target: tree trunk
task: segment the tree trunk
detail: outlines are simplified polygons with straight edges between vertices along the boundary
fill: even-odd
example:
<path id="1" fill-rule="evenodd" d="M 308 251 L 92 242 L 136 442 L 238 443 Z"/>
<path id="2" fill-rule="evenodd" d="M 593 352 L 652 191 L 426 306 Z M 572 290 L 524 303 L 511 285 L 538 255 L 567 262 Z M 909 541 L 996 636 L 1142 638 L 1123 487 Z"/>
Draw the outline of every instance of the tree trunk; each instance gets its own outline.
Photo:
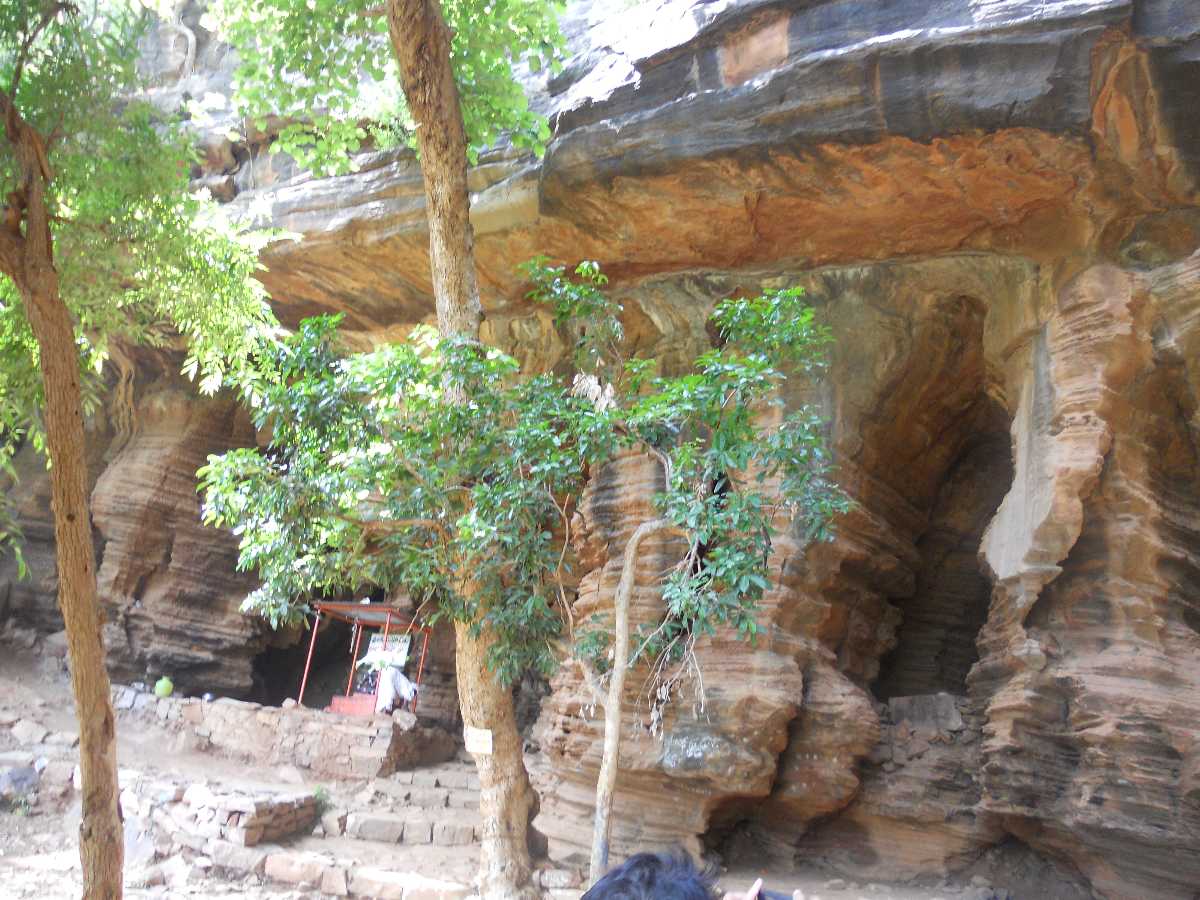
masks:
<path id="1" fill-rule="evenodd" d="M 492 744 L 491 753 L 476 753 L 475 759 L 481 783 L 480 812 L 483 824 L 480 863 L 480 895 L 488 900 L 539 896 L 530 884 L 532 868 L 528 847 L 528 828 L 536 801 L 524 764 L 521 738 L 517 729 L 511 692 L 500 684 L 486 665 L 487 651 L 491 644 L 489 632 L 485 630 L 477 637 L 470 636 L 470 625 L 456 622 L 456 671 L 461 711 L 465 726 L 490 731 Z"/>
<path id="2" fill-rule="evenodd" d="M 604 742 L 597 784 L 593 839 L 590 858 L 589 884 L 595 884 L 605 873 L 608 866 L 611 817 L 620 753 L 622 700 L 629 653 L 629 602 L 635 579 L 639 546 L 648 536 L 676 528 L 668 519 L 660 518 L 640 524 L 628 540 L 623 551 L 622 569 L 614 600 L 614 655 L 605 708 Z"/>
<path id="3" fill-rule="evenodd" d="M 425 191 L 430 242 L 431 275 L 440 333 L 444 336 L 478 340 L 482 314 L 476 277 L 467 180 L 467 140 L 450 57 L 451 36 L 437 0 L 389 0 L 386 10 L 391 41 L 409 110 L 418 125 L 416 133 Z M 493 752 L 474 754 L 481 781 L 480 813 L 484 825 L 478 889 L 485 900 L 500 900 L 538 896 L 530 883 L 532 868 L 528 846 L 528 827 L 535 800 L 525 767 L 510 692 L 498 684 L 485 659 L 493 638 L 486 629 L 473 638 L 466 623 L 456 623 L 456 665 L 460 705 L 465 726 L 490 732 Z"/>
<path id="4" fill-rule="evenodd" d="M 439 328 L 444 337 L 458 336 L 477 341 L 482 314 L 476 278 L 472 229 L 469 219 L 469 193 L 467 181 L 467 139 L 450 58 L 451 35 L 436 0 L 389 0 L 387 11 L 390 36 L 409 110 L 417 124 L 416 134 L 425 192 L 430 240 L 431 275 Z"/>
<path id="5" fill-rule="evenodd" d="M 38 343 L 45 396 L 45 423 L 49 458 L 59 586 L 58 596 L 67 634 L 71 677 L 79 729 L 79 748 L 82 783 L 82 821 L 80 827 L 80 848 L 85 900 L 116 900 L 122 896 L 123 832 L 118 802 L 115 726 L 102 636 L 87 494 L 83 418 L 74 330 L 67 310 L 56 294 L 35 291 L 22 293 Z"/>
<path id="6" fill-rule="evenodd" d="M 45 398 L 44 414 L 55 529 L 59 603 L 65 623 L 80 742 L 79 746 L 83 796 L 80 847 L 85 900 L 116 900 L 122 896 L 123 833 L 118 800 L 115 728 L 101 628 L 88 498 L 83 411 L 74 327 L 59 290 L 45 192 L 51 176 L 41 137 L 24 121 L 8 96 L 0 90 L 0 110 L 21 178 L 21 189 L 9 197 L 0 268 L 17 286 L 38 345 Z M 23 216 L 24 234 L 18 224 Z"/>

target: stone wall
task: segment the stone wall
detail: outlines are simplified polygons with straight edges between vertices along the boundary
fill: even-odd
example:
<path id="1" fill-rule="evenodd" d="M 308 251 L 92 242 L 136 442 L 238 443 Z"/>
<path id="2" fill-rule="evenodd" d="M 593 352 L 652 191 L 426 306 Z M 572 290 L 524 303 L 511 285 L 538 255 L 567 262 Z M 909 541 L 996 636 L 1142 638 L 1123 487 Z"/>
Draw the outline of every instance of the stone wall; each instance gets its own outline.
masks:
<path id="1" fill-rule="evenodd" d="M 396 770 L 439 762 L 450 758 L 456 753 L 456 737 L 438 728 L 419 725 L 410 712 L 398 711 L 389 716 L 349 717 L 305 708 L 288 701 L 283 707 L 269 707 L 222 697 L 213 701 L 181 697 L 159 698 L 133 687 L 115 686 L 113 690 L 114 705 L 120 718 L 153 717 L 178 730 L 188 732 L 207 745 L 260 766 L 293 765 L 317 777 L 332 779 L 367 778 L 387 775 Z"/>
<path id="2" fill-rule="evenodd" d="M 247 791 L 222 787 L 212 788 L 202 782 L 188 783 L 173 779 L 151 778 L 123 768 L 120 773 L 122 815 L 133 827 L 158 839 L 155 843 L 162 847 L 181 846 L 196 851 L 204 851 L 211 841 L 249 847 L 311 831 L 318 815 L 316 799 L 312 792 Z"/>

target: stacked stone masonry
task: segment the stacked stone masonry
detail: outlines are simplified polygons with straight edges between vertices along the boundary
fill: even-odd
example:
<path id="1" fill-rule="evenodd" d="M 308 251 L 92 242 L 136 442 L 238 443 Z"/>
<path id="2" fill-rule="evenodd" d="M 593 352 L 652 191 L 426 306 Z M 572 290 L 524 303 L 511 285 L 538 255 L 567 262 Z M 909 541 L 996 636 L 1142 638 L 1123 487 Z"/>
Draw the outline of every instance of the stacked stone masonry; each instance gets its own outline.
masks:
<path id="1" fill-rule="evenodd" d="M 405 711 L 369 717 L 348 717 L 303 707 L 291 702 L 278 708 L 224 698 L 208 701 L 197 698 L 169 697 L 160 699 L 148 691 L 129 686 L 113 686 L 113 702 L 119 716 L 153 717 L 179 730 L 186 731 L 221 751 L 264 765 L 292 764 L 317 776 L 330 779 L 363 778 L 387 775 L 399 769 L 439 762 L 453 756 L 456 751 L 455 737 L 438 728 L 419 725 L 415 717 Z"/>
<path id="2" fill-rule="evenodd" d="M 478 777 L 472 765 L 451 763 L 432 768 L 398 772 L 386 778 L 376 779 L 370 783 L 365 803 L 347 816 L 344 826 L 345 834 L 354 838 L 385 843 L 428 844 L 443 846 L 463 846 L 478 843 L 481 838 L 479 807 L 480 794 Z"/>
<path id="3" fill-rule="evenodd" d="M 198 852 L 205 850 L 210 841 L 220 841 L 240 847 L 251 847 L 268 842 L 276 842 L 298 833 L 310 833 L 317 818 L 316 798 L 311 791 L 286 793 L 259 791 L 238 791 L 197 782 L 189 784 L 159 777 L 146 777 L 134 771 L 122 769 L 120 773 L 122 815 L 142 831 L 157 831 L 172 843 Z"/>

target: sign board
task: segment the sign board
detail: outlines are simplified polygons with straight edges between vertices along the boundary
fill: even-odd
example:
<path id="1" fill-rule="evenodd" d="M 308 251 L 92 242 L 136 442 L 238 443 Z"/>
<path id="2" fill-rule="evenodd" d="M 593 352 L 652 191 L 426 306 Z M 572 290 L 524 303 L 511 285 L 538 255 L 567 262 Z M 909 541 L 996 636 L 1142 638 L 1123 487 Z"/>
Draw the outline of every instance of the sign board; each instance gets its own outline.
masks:
<path id="1" fill-rule="evenodd" d="M 493 753 L 493 736 L 491 731 L 487 729 L 480 729 L 469 726 L 464 726 L 464 735 L 465 749 L 470 753 L 477 755 L 489 755 Z"/>
<path id="2" fill-rule="evenodd" d="M 385 648 L 383 634 L 374 634 L 369 637 L 368 654 L 387 653 L 392 665 L 402 668 L 407 660 L 411 639 L 411 634 L 388 635 Z"/>

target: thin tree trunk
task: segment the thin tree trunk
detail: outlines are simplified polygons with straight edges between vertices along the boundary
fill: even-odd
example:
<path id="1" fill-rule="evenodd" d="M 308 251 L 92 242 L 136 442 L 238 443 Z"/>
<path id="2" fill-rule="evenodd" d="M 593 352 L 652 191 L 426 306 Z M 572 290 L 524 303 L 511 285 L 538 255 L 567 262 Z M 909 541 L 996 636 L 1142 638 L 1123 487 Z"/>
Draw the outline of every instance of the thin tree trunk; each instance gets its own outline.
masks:
<path id="1" fill-rule="evenodd" d="M 480 895 L 485 898 L 538 897 L 530 884 L 532 866 L 528 849 L 528 828 L 537 802 L 524 765 L 521 738 L 517 728 L 511 692 L 499 683 L 486 664 L 487 652 L 492 642 L 488 630 L 473 638 L 468 623 L 456 623 L 456 671 L 461 711 L 465 726 L 490 731 L 492 744 L 491 752 L 474 755 L 481 785 L 480 810 L 483 824 L 480 860 Z"/>
<path id="2" fill-rule="evenodd" d="M 431 274 L 440 333 L 444 336 L 478 340 L 482 314 L 476 277 L 467 180 L 467 140 L 450 57 L 451 36 L 437 0 L 389 0 L 386 11 L 390 36 L 409 110 L 418 125 L 416 133 L 425 191 L 430 243 Z M 480 815 L 484 824 L 478 888 L 485 900 L 502 900 L 538 896 L 530 883 L 532 868 L 528 846 L 528 828 L 535 801 L 526 770 L 510 692 L 497 683 L 485 660 L 493 637 L 486 628 L 472 638 L 469 624 L 456 623 L 456 665 L 460 705 L 465 726 L 491 733 L 492 752 L 474 754 L 481 781 Z"/>
<path id="3" fill-rule="evenodd" d="M 629 654 L 629 602 L 635 579 L 639 546 L 650 535 L 677 528 L 669 519 L 660 518 L 640 524 L 628 540 L 623 551 L 622 569 L 614 601 L 614 655 L 605 709 L 605 729 L 600 771 L 598 775 L 593 836 L 590 860 L 589 883 L 594 884 L 605 874 L 608 865 L 612 807 L 620 756 L 622 699 Z"/>
<path id="4" fill-rule="evenodd" d="M 416 133 L 425 192 L 430 242 L 431 273 L 439 328 L 444 337 L 459 336 L 477 341 L 482 314 L 476 277 L 472 228 L 469 219 L 469 193 L 467 179 L 467 139 L 450 58 L 451 35 L 436 0 L 389 0 L 387 11 L 390 36 L 409 110 L 418 126 Z"/>
<path id="5" fill-rule="evenodd" d="M 45 398 L 45 430 L 49 459 L 59 587 L 58 597 L 65 625 L 78 724 L 83 797 L 80 848 L 85 900 L 116 900 L 122 896 L 123 833 L 118 802 L 115 727 L 102 636 L 87 489 L 84 423 L 74 327 L 59 290 L 45 195 L 51 174 L 41 138 L 21 117 L 9 97 L 0 90 L 0 113 L 22 177 L 21 189 L 9 198 L 0 267 L 17 285 L 38 345 Z M 23 235 L 18 224 L 23 216 L 25 226 Z"/>
<path id="6" fill-rule="evenodd" d="M 68 640 L 71 677 L 79 729 L 79 748 L 83 795 L 80 849 L 85 900 L 116 900 L 122 896 L 123 832 L 118 802 L 115 726 L 102 636 L 87 493 L 82 405 L 72 323 L 64 303 L 53 293 L 42 294 L 23 294 L 38 344 L 45 395 L 45 419 L 51 482 L 59 589 L 58 595 Z"/>

